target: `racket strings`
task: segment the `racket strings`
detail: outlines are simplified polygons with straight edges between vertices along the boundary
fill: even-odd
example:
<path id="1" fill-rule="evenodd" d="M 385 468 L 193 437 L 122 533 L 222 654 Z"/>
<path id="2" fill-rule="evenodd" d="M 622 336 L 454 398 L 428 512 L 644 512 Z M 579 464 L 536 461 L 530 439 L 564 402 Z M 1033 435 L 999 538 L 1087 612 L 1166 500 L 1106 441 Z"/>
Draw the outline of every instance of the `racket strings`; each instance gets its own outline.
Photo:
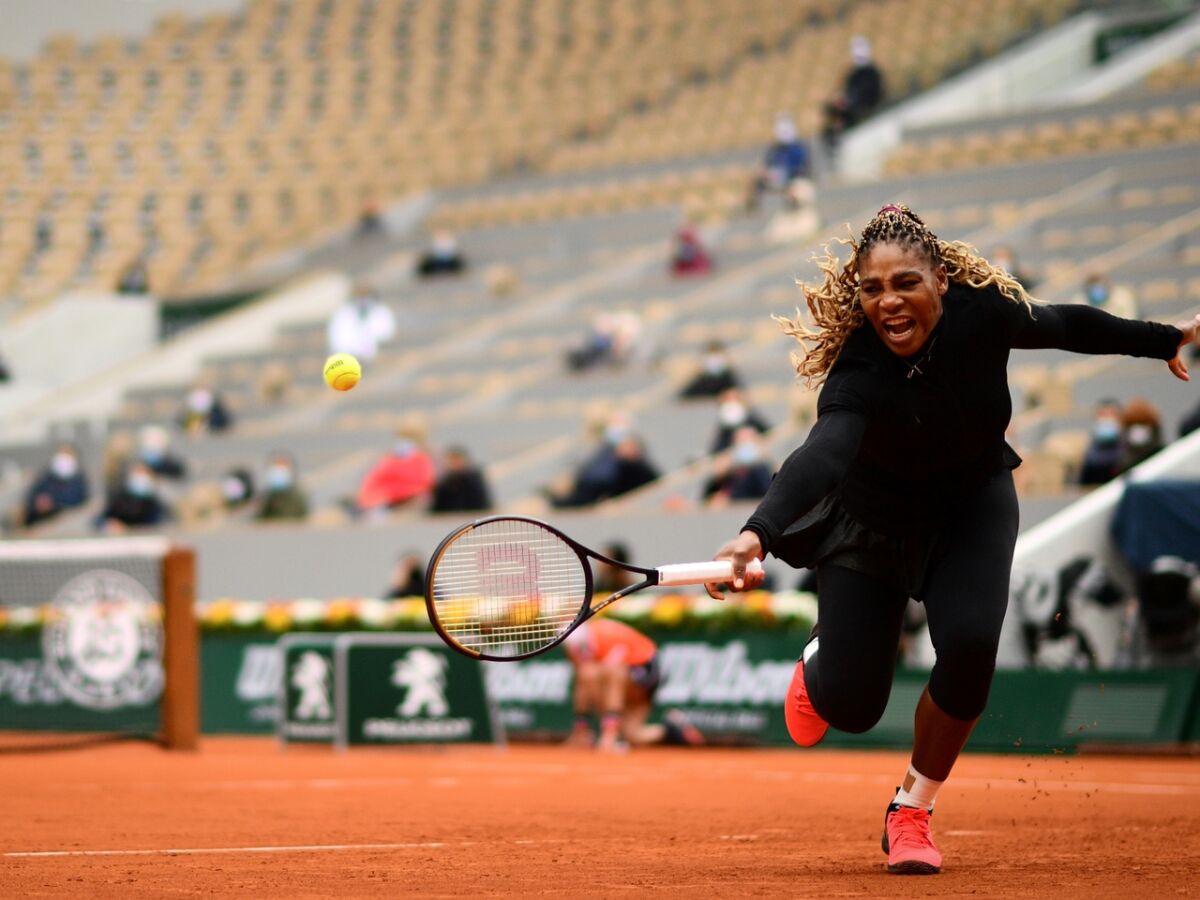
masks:
<path id="1" fill-rule="evenodd" d="M 462 533 L 444 551 L 434 567 L 432 591 L 433 613 L 448 636 L 464 647 L 493 656 L 512 657 L 528 654 L 555 642 L 573 624 L 587 598 L 585 564 L 576 551 L 559 536 L 536 523 L 517 520 L 499 520 L 484 523 Z"/>

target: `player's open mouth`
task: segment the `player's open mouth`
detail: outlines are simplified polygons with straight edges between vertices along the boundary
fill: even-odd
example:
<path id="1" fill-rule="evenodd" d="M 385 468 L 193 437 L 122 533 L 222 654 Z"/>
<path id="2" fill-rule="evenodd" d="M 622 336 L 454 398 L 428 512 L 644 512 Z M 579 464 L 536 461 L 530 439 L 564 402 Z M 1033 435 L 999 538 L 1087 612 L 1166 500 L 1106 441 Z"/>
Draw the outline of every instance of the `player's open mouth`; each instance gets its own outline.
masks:
<path id="1" fill-rule="evenodd" d="M 894 340 L 903 340 L 911 336 L 915 329 L 916 324 L 914 319 L 907 317 L 896 317 L 883 321 L 883 327 L 888 337 Z"/>

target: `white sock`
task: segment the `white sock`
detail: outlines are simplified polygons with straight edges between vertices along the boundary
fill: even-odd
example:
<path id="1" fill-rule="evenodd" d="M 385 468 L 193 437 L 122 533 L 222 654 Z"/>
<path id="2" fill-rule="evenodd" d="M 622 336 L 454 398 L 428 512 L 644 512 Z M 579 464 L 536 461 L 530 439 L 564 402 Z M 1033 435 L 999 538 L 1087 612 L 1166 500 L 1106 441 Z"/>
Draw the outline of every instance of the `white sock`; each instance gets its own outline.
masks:
<path id="1" fill-rule="evenodd" d="M 943 783 L 923 776 L 910 765 L 905 781 L 911 776 L 913 783 L 907 791 L 903 786 L 898 791 L 893 802 L 903 806 L 928 809 L 932 809 L 937 793 Z"/>
<path id="2" fill-rule="evenodd" d="M 814 655 L 818 648 L 818 642 L 819 638 L 814 637 L 804 648 L 802 654 L 802 658 L 805 664 L 807 665 L 812 655 Z"/>

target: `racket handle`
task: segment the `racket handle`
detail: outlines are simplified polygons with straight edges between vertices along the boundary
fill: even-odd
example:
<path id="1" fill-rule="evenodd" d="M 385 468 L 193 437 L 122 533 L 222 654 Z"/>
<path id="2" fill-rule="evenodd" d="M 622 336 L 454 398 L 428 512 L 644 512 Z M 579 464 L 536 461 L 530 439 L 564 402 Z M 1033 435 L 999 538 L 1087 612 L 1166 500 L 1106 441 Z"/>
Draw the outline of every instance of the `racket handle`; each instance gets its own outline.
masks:
<path id="1" fill-rule="evenodd" d="M 662 586 L 702 584 L 712 582 L 733 582 L 733 566 L 729 560 L 715 560 L 706 562 L 677 564 L 662 566 L 657 569 L 659 577 L 658 584 Z M 747 566 L 748 574 L 762 571 L 762 563 L 756 559 L 750 561 Z"/>

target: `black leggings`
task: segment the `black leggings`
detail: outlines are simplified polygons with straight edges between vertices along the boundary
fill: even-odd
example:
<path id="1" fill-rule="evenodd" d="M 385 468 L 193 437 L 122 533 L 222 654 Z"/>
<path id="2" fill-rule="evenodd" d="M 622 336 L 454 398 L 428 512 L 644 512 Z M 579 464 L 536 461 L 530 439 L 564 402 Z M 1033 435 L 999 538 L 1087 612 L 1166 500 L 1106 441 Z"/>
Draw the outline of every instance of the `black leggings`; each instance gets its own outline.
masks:
<path id="1" fill-rule="evenodd" d="M 1003 618 L 1007 609 L 1009 577 L 1018 524 L 1018 507 L 1010 471 L 994 477 L 961 504 L 943 528 L 919 598 L 924 602 L 936 660 L 929 682 L 930 696 L 940 709 L 956 719 L 971 721 L 986 708 Z M 872 576 L 837 565 L 818 565 L 819 649 L 805 668 L 805 682 L 812 704 L 822 718 L 841 731 L 859 733 L 870 730 L 883 714 L 890 693 L 906 598 L 905 592 Z"/>

